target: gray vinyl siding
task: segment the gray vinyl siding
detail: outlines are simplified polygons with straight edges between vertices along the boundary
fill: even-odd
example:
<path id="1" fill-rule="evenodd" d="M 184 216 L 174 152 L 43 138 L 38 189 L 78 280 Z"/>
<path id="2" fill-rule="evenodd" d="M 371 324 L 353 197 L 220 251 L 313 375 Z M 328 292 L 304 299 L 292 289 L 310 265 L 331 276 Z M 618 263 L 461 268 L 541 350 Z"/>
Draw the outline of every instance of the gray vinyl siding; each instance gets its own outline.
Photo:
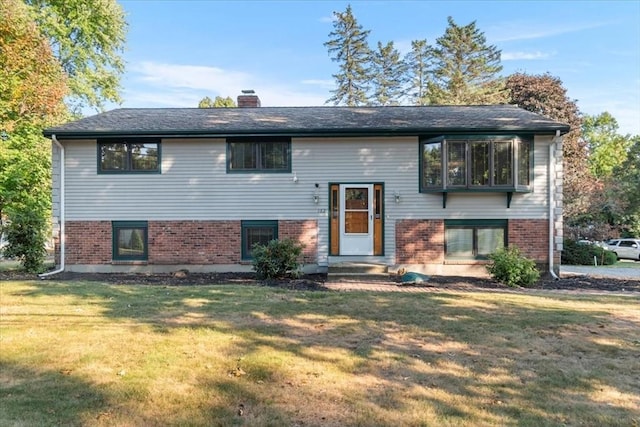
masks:
<path id="1" fill-rule="evenodd" d="M 66 141 L 66 220 L 138 220 L 319 219 L 318 253 L 322 261 L 328 252 L 328 183 L 383 183 L 385 194 L 385 257 L 394 258 L 395 221 L 401 219 L 485 219 L 548 218 L 547 173 L 549 137 L 535 137 L 533 193 L 514 194 L 509 210 L 505 194 L 483 193 L 449 194 L 446 209 L 442 207 L 442 195 L 419 193 L 419 137 L 373 138 L 293 138 L 291 173 L 226 173 L 226 142 L 222 139 L 166 139 L 162 141 L 162 155 L 161 174 L 97 174 L 97 146 L 95 140 Z M 320 197 L 319 204 L 314 203 L 313 196 L 316 192 Z M 393 199 L 396 192 L 400 194 L 399 204 Z"/>

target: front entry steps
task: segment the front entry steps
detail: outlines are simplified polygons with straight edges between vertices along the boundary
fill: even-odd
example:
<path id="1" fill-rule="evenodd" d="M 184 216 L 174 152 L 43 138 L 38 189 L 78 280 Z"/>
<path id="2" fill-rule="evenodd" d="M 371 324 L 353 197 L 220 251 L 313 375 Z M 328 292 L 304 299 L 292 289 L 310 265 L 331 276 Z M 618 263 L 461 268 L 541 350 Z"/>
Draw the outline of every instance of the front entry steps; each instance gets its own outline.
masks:
<path id="1" fill-rule="evenodd" d="M 353 262 L 342 262 L 329 265 L 326 279 L 330 282 L 357 282 L 396 283 L 398 276 L 389 272 L 389 267 L 384 264 Z"/>

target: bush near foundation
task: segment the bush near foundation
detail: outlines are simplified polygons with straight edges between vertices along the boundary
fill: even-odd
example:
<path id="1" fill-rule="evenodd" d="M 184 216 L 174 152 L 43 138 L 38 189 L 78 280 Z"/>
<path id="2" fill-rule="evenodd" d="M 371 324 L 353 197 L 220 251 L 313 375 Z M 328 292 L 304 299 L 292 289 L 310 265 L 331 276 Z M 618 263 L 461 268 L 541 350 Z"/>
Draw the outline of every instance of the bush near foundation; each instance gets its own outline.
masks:
<path id="1" fill-rule="evenodd" d="M 487 266 L 487 269 L 494 279 L 499 282 L 512 287 L 521 286 L 525 287 L 530 286 L 537 282 L 540 277 L 540 273 L 534 261 L 523 256 L 517 247 L 513 246 L 512 247 L 500 249 L 489 255 L 489 259 L 493 262 Z"/>
<path id="2" fill-rule="evenodd" d="M 302 246 L 291 239 L 273 240 L 265 245 L 257 244 L 252 247 L 253 261 L 253 267 L 259 279 L 276 279 L 288 277 L 297 277 L 299 274 L 300 263 L 298 262 L 302 252 Z"/>

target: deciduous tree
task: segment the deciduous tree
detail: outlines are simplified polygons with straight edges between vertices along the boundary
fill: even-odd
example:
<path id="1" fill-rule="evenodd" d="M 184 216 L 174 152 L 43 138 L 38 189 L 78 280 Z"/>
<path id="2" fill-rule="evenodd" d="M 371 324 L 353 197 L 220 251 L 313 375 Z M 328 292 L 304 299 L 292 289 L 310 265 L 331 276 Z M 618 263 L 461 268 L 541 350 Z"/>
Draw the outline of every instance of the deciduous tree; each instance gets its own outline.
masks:
<path id="1" fill-rule="evenodd" d="M 70 88 L 70 95 L 67 100 L 70 108 L 77 112 L 84 107 L 90 107 L 101 110 L 107 102 L 120 103 L 120 77 L 124 70 L 124 62 L 121 56 L 125 46 L 127 25 L 122 7 L 114 0 L 24 0 L 31 8 L 31 12 L 40 30 L 50 42 L 54 53 L 68 77 L 68 84 Z"/>
<path id="2" fill-rule="evenodd" d="M 337 105 L 357 106 L 367 104 L 368 100 L 369 83 L 371 79 L 370 70 L 371 52 L 367 39 L 370 31 L 363 29 L 354 16 L 350 4 L 344 12 L 333 12 L 334 17 L 333 30 L 329 34 L 329 40 L 323 44 L 327 48 L 332 60 L 339 63 L 339 71 L 332 75 L 336 83 L 336 89 L 331 91 L 333 95 L 325 102 Z"/>
<path id="3" fill-rule="evenodd" d="M 596 184 L 589 171 L 587 159 L 587 147 L 581 136 L 582 119 L 576 101 L 569 98 L 560 79 L 549 74 L 537 75 L 529 75 L 522 73 L 516 73 L 507 78 L 506 85 L 510 93 L 510 103 L 515 104 L 525 109 L 569 125 L 571 130 L 563 137 L 564 179 L 564 212 L 565 222 L 569 223 L 589 211 L 592 205 L 592 198 L 597 192 L 593 191 Z"/>
<path id="4" fill-rule="evenodd" d="M 9 221 L 3 224 L 2 231 L 7 233 L 9 243 L 5 250 L 7 256 L 19 258 L 28 271 L 37 271 L 41 269 L 44 258 L 44 244 L 50 210 L 50 144 L 42 136 L 42 127 L 60 121 L 65 111 L 63 100 L 66 90 L 64 74 L 59 64 L 53 56 L 47 40 L 42 36 L 23 2 L 19 0 L 0 0 L 0 15 L 2 24 L 0 28 L 0 219 Z"/>
<path id="5" fill-rule="evenodd" d="M 592 174 L 597 178 L 606 178 L 610 176 L 615 168 L 626 160 L 628 151 L 632 143 L 630 135 L 622 135 L 618 133 L 618 124 L 615 118 L 609 112 L 604 112 L 600 114 L 592 116 L 588 115 L 584 117 L 582 129 L 582 135 L 587 144 L 589 152 L 588 160 Z"/>
<path id="6" fill-rule="evenodd" d="M 43 124 L 56 118 L 61 118 L 65 111 L 64 105 L 61 101 L 67 92 L 65 77 L 59 63 L 53 56 L 50 46 L 28 14 L 28 10 L 20 0 L 0 0 L 0 72 L 0 132 L 9 133 L 24 124 Z"/>

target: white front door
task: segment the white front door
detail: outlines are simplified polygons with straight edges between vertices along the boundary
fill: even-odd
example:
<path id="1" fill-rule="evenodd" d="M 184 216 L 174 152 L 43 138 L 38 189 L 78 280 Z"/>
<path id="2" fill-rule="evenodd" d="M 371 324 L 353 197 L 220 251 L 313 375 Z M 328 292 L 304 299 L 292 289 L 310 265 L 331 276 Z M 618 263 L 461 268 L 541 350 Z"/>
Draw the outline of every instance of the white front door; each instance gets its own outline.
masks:
<path id="1" fill-rule="evenodd" d="M 373 201 L 374 197 L 372 184 L 340 184 L 340 255 L 373 255 L 373 237 L 374 233 L 373 220 Z"/>

